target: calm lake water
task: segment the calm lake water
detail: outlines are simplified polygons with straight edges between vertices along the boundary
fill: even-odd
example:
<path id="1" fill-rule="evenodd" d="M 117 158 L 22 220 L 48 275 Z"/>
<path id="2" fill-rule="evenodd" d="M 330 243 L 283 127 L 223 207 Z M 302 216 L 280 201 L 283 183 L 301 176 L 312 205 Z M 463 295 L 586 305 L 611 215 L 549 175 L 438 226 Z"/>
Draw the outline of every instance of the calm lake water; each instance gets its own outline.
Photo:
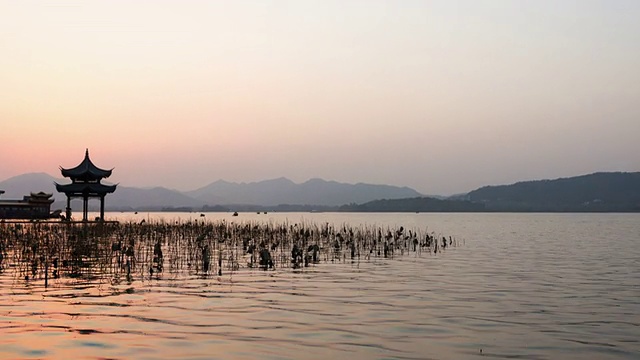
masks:
<path id="1" fill-rule="evenodd" d="M 156 278 L 115 282 L 102 279 L 54 279 L 46 289 L 43 281 L 28 281 L 6 268 L 0 275 L 0 358 L 38 358 L 325 359 L 479 359 L 486 358 L 537 359 L 640 359 L 640 214 L 377 214 L 313 213 L 225 214 L 207 213 L 205 218 L 241 222 L 246 221 L 394 226 L 431 231 L 458 239 L 458 246 L 439 252 L 397 256 L 393 258 L 323 263 L 299 270 L 279 268 L 274 271 L 244 269 L 223 275 L 165 274 Z M 160 213 L 142 214 L 109 213 L 106 218 L 119 220 L 200 219 L 199 214 Z"/>

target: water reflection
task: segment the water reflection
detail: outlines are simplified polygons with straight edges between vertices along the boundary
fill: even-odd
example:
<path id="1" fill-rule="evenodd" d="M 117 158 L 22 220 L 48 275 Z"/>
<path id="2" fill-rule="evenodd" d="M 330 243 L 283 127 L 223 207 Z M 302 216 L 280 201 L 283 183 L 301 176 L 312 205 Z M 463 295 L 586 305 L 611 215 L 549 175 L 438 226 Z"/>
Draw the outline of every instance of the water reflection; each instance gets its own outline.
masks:
<path id="1" fill-rule="evenodd" d="M 312 359 L 343 358 L 362 359 L 385 358 L 419 359 L 504 358 L 541 359 L 570 358 L 635 359 L 640 351 L 638 313 L 640 280 L 635 274 L 640 256 L 640 223 L 638 215 L 586 214 L 577 215 L 533 214 L 317 214 L 318 232 L 312 227 L 285 221 L 288 237 L 296 238 L 299 255 L 294 262 L 293 243 L 266 246 L 274 265 L 272 269 L 260 251 L 260 226 L 277 227 L 269 219 L 258 226 L 254 240 L 243 243 L 242 226 L 228 226 L 229 231 L 214 229 L 197 242 L 207 224 L 195 224 L 164 237 L 161 230 L 132 232 L 132 244 L 124 223 L 107 230 L 62 229 L 28 230 L 41 235 L 60 232 L 36 243 L 28 241 L 27 229 L 2 228 L 2 272 L 0 276 L 0 358 L 245 358 Z M 443 249 L 442 235 L 417 230 L 418 245 L 404 239 L 414 227 L 441 229 L 464 240 L 453 249 Z M 369 229 L 378 246 L 349 244 L 350 231 L 343 231 L 343 221 L 347 229 Z M 330 241 L 319 242 L 315 264 L 313 241 L 328 222 L 334 230 Z M 384 243 L 389 232 L 394 239 L 403 224 L 403 240 L 387 244 L 388 257 L 384 258 Z M 83 236 L 97 245 L 80 250 L 76 241 Z M 420 247 L 427 233 L 434 236 L 430 249 Z M 361 219 L 384 224 L 380 226 L 358 225 Z M 238 237 L 233 252 L 226 234 Z M 53 278 L 54 258 L 58 258 L 58 278 Z M 47 261 L 49 265 L 49 287 L 44 284 Z M 209 269 L 202 267 L 208 253 Z M 182 225 L 168 220 L 164 225 Z M 140 218 L 131 225 L 138 228 Z"/>

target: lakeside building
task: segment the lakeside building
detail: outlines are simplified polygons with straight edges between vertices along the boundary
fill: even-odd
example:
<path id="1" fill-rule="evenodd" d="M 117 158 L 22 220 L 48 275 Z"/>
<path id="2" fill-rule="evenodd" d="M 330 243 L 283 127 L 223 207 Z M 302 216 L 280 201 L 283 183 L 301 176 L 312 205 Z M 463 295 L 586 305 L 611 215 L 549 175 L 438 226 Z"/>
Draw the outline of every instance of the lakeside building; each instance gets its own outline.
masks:
<path id="1" fill-rule="evenodd" d="M 82 162 L 74 168 L 67 169 L 60 167 L 62 175 L 71 179 L 72 184 L 61 184 L 55 183 L 57 191 L 63 193 L 67 196 L 66 217 L 67 221 L 71 219 L 71 198 L 81 198 L 83 201 L 83 221 L 88 221 L 88 200 L 91 198 L 99 198 L 100 202 L 100 221 L 104 221 L 104 201 L 106 194 L 113 193 L 116 189 L 117 185 L 110 185 L 102 184 L 101 180 L 110 176 L 113 169 L 107 170 L 99 168 L 93 164 L 89 157 L 89 152 L 86 148 L 85 156 Z"/>
<path id="2" fill-rule="evenodd" d="M 55 200 L 51 198 L 53 194 L 41 192 L 35 193 L 32 192 L 29 196 L 24 196 L 22 200 L 10 200 L 0 199 L 0 219 L 48 219 L 55 216 L 55 214 L 51 214 L 51 205 Z M 5 192 L 0 190 L 0 196 Z"/>

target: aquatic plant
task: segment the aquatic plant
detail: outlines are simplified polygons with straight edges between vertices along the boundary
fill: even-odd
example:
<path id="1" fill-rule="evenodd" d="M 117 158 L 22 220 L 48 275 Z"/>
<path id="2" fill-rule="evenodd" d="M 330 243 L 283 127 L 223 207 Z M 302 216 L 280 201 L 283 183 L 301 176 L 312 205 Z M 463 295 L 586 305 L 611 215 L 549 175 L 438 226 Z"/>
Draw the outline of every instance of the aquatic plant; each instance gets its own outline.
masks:
<path id="1" fill-rule="evenodd" d="M 407 230 L 401 226 L 397 228 L 364 225 L 359 226 L 306 223 L 276 223 L 209 221 L 203 219 L 190 221 L 109 222 L 87 223 L 47 222 L 0 223 L 0 272 L 11 266 L 16 275 L 28 281 L 44 281 L 47 286 L 50 279 L 67 278 L 89 278 L 116 281 L 158 277 L 185 272 L 206 276 L 251 269 L 264 271 L 290 269 L 297 271 L 323 263 L 369 261 L 412 255 L 435 254 L 458 244 L 456 240 L 422 230 Z"/>

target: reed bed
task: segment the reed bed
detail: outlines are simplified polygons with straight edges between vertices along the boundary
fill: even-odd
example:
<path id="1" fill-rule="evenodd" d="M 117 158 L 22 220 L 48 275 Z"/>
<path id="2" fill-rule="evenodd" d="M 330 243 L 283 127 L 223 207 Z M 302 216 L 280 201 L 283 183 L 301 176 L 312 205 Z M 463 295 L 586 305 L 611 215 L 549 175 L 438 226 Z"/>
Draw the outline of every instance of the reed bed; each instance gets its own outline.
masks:
<path id="1" fill-rule="evenodd" d="M 37 223 L 0 223 L 0 272 L 10 270 L 25 280 L 44 280 L 46 287 L 50 279 L 67 278 L 105 279 L 112 282 L 124 279 L 147 278 L 187 272 L 204 276 L 246 271 L 269 271 L 277 269 L 292 269 L 300 271 L 318 264 L 395 258 L 410 255 L 436 254 L 459 244 L 456 239 L 421 230 L 363 225 L 359 226 L 306 223 L 275 223 L 208 221 L 143 221 L 139 223 Z"/>

